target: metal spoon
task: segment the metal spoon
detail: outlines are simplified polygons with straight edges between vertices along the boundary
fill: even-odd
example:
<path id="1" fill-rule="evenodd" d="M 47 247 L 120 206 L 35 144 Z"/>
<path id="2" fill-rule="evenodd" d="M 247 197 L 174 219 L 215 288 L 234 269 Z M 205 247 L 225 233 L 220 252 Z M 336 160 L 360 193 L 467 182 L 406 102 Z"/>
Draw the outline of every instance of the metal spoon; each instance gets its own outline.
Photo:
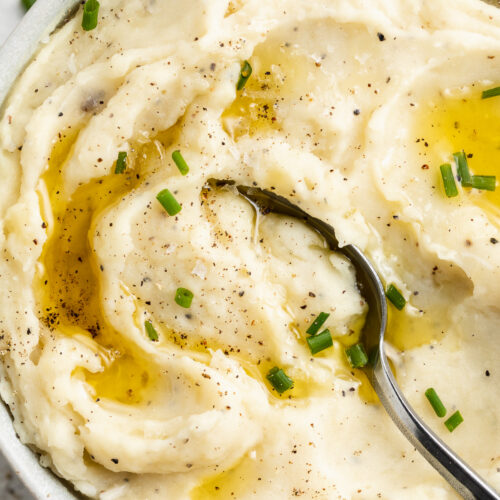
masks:
<path id="1" fill-rule="evenodd" d="M 468 465 L 462 460 L 439 438 L 428 428 L 415 412 L 402 393 L 391 370 L 385 351 L 384 339 L 387 321 L 387 304 L 383 286 L 374 268 L 361 251 L 354 245 L 339 246 L 334 229 L 324 222 L 311 216 L 285 198 L 260 188 L 237 185 L 231 180 L 212 180 L 208 182 L 212 187 L 235 186 L 239 193 L 265 214 L 272 212 L 300 219 L 313 228 L 325 239 L 331 249 L 345 255 L 355 268 L 357 285 L 369 308 L 362 334 L 363 343 L 370 354 L 371 363 L 363 368 L 386 411 L 403 434 L 422 455 L 448 482 L 464 499 L 500 500 L 500 495 L 489 485 Z"/>

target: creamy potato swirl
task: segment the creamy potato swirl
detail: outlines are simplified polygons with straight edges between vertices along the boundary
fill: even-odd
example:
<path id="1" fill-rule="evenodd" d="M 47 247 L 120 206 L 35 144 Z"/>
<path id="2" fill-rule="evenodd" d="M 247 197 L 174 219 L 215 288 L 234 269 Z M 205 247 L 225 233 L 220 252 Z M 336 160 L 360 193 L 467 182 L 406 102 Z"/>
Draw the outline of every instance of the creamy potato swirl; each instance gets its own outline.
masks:
<path id="1" fill-rule="evenodd" d="M 15 86 L 2 115 L 0 137 L 1 286 L 4 293 L 0 316 L 2 362 L 0 392 L 12 411 L 18 436 L 41 453 L 41 460 L 86 495 L 97 498 L 455 498 L 455 493 L 400 435 L 379 404 L 362 371 L 350 368 L 343 349 L 357 341 L 366 310 L 349 261 L 328 249 L 320 237 L 297 220 L 260 213 L 232 189 L 214 189 L 210 179 L 227 179 L 272 190 L 334 226 L 342 243 L 355 243 L 370 257 L 385 283 L 395 283 L 408 301 L 402 313 L 391 308 L 388 332 L 393 364 L 405 394 L 431 427 L 494 485 L 500 488 L 498 446 L 500 405 L 495 395 L 500 347 L 497 337 L 500 263 L 498 194 L 460 189 L 457 199 L 445 197 L 438 167 L 464 148 L 474 174 L 495 174 L 500 156 L 500 99 L 480 100 L 482 90 L 498 85 L 500 70 L 500 14 L 480 1 L 348 1 L 102 0 L 98 29 L 87 33 L 81 30 L 81 12 L 50 37 Z M 313 357 L 307 348 L 305 331 L 320 311 L 328 311 L 334 346 Z M 450 435 L 422 395 L 432 385 L 450 410 L 461 409 L 465 422 Z M 265 378 L 271 367 L 281 366 L 294 381 L 294 389 L 279 395 Z M 183 206 L 179 214 L 169 217 L 155 196 L 167 187 Z M 173 300 L 178 286 L 194 292 L 193 306 L 185 310 Z M 235 90 L 241 66 L 248 59 L 254 71 L 243 91 Z M 170 156 L 180 149 L 191 170 L 183 177 Z M 114 174 L 118 152 L 127 152 L 127 170 Z M 160 339 L 152 341 L 143 325 L 152 322 Z"/>

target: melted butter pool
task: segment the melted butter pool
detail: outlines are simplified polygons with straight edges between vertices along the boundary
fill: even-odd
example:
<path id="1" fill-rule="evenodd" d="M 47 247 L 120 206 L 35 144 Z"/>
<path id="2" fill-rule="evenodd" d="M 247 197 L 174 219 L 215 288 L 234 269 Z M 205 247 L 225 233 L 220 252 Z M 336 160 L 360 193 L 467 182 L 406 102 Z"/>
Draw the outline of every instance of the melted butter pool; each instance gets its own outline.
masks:
<path id="1" fill-rule="evenodd" d="M 481 90 L 474 89 L 458 97 L 441 96 L 437 99 L 422 106 L 419 112 L 420 117 L 414 135 L 420 139 L 419 143 L 429 160 L 430 168 L 438 168 L 441 163 L 446 162 L 453 163 L 453 153 L 462 150 L 469 156 L 468 161 L 471 173 L 477 175 L 497 175 L 497 187 L 495 192 L 466 189 L 461 195 L 471 202 L 481 206 L 488 214 L 500 217 L 500 187 L 498 183 L 500 179 L 500 97 L 481 99 Z"/>
<path id="2" fill-rule="evenodd" d="M 75 375 L 83 378 L 94 388 L 96 398 L 110 398 L 126 404 L 136 404 L 141 402 L 146 391 L 154 380 L 154 373 L 149 363 L 135 354 L 131 346 L 127 346 L 118 332 L 113 329 L 107 321 L 100 306 L 99 268 L 89 241 L 92 223 L 98 215 L 136 185 L 140 179 L 133 171 L 120 175 L 111 174 L 94 180 L 82 186 L 68 199 L 63 193 L 63 170 L 65 162 L 77 137 L 78 132 L 68 131 L 61 134 L 52 151 L 47 172 L 41 177 L 49 195 L 54 227 L 48 227 L 48 239 L 44 247 L 40 260 L 42 270 L 35 279 L 41 319 L 50 329 L 55 329 L 69 336 L 81 333 L 92 338 L 107 353 L 102 358 L 105 368 L 103 372 L 93 374 L 83 369 L 77 369 Z"/>
<path id="3" fill-rule="evenodd" d="M 289 104 L 291 99 L 313 99 L 309 94 L 304 94 L 301 86 L 306 82 L 315 68 L 315 63 L 311 58 L 299 53 L 287 44 L 263 44 L 256 49 L 249 62 L 252 66 L 253 72 L 246 85 L 231 105 L 222 115 L 222 122 L 225 130 L 236 142 L 241 136 L 248 135 L 252 136 L 258 133 L 269 133 L 281 129 L 280 111 Z"/>
<path id="4" fill-rule="evenodd" d="M 209 478 L 191 492 L 191 500 L 228 499 L 233 499 L 248 492 L 251 487 L 251 482 L 258 481 L 258 474 L 255 460 L 250 458 L 247 454 L 235 467 Z"/>
<path id="5" fill-rule="evenodd" d="M 432 343 L 440 340 L 443 336 L 447 328 L 446 320 L 441 317 L 436 313 L 417 315 L 413 315 L 404 311 L 397 311 L 389 302 L 388 307 L 388 320 L 386 334 L 386 340 L 400 351 L 404 351 Z"/>
<path id="6" fill-rule="evenodd" d="M 500 98 L 481 99 L 481 90 L 474 89 L 460 95 L 443 95 L 419 106 L 418 117 L 411 136 L 416 138 L 420 162 L 428 167 L 429 176 L 433 170 L 437 172 L 441 163 L 450 163 L 454 165 L 453 153 L 463 150 L 469 155 L 468 162 L 472 174 L 481 175 L 495 175 L 500 182 Z M 406 307 L 403 311 L 398 311 L 389 303 L 388 325 L 386 335 L 387 340 L 399 350 L 404 351 L 440 340 L 447 331 L 447 319 L 437 310 L 430 310 L 421 315 L 408 314 Z M 475 204 L 483 209 L 493 223 L 500 227 L 500 186 L 497 181 L 497 188 L 495 192 L 464 189 L 456 200 Z M 441 178 L 436 173 L 436 182 L 441 183 Z"/>

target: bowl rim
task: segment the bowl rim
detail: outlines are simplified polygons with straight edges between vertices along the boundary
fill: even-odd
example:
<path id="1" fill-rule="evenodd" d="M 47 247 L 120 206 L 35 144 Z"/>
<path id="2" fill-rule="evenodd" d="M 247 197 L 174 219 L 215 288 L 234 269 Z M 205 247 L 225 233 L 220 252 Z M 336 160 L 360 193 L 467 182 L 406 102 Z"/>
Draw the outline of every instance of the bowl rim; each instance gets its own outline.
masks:
<path id="1" fill-rule="evenodd" d="M 17 80 L 38 50 L 47 41 L 50 34 L 68 20 L 74 12 L 81 0 L 38 0 L 27 13 L 0 49 L 0 66 L 2 70 L 0 74 L 0 115 L 3 114 L 10 92 Z M 35 498 L 42 500 L 74 500 L 82 496 L 75 492 L 71 485 L 58 477 L 49 469 L 41 465 L 39 455 L 27 446 L 22 443 L 13 426 L 13 417 L 6 403 L 1 399 L 0 406 L 0 450 L 16 473 Z"/>

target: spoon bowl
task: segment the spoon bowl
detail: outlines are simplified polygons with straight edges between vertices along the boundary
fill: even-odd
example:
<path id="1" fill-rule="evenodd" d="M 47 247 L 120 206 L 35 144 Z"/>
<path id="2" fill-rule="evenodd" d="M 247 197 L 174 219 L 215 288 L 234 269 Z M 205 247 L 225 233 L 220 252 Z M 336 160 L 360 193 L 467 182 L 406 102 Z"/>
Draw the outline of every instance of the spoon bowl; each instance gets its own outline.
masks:
<path id="1" fill-rule="evenodd" d="M 364 345 L 369 355 L 370 363 L 363 368 L 386 411 L 403 434 L 422 455 L 448 482 L 465 500 L 477 499 L 484 500 L 500 500 L 500 495 L 488 484 L 467 464 L 450 449 L 419 417 L 405 398 L 396 381 L 385 352 L 385 334 L 387 323 L 387 303 L 383 285 L 374 267 L 361 251 L 354 245 L 340 246 L 333 228 L 325 222 L 311 216 L 287 199 L 272 192 L 255 187 L 237 185 L 233 180 L 210 180 L 209 185 L 216 188 L 233 185 L 242 196 L 264 214 L 273 213 L 297 218 L 316 230 L 324 239 L 332 251 L 340 252 L 348 258 L 355 269 L 357 285 L 369 308 L 361 336 Z"/>

